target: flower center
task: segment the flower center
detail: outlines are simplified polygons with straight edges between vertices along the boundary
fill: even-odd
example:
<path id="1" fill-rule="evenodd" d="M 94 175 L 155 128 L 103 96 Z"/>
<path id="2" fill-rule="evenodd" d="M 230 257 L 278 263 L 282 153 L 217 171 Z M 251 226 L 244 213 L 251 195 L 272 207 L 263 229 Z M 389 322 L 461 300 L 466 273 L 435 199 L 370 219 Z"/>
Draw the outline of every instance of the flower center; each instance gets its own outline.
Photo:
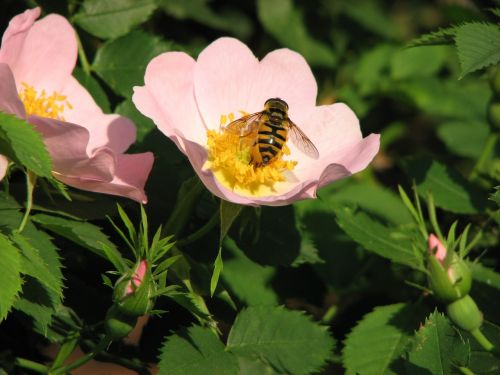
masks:
<path id="1" fill-rule="evenodd" d="M 20 91 L 19 96 L 24 105 L 25 108 L 28 115 L 37 115 L 44 117 L 61 120 L 65 120 L 61 113 L 67 108 L 72 109 L 71 105 L 67 100 L 66 96 L 54 92 L 49 97 L 43 89 L 39 94 L 34 87 L 22 82 L 23 89 Z"/>
<path id="2" fill-rule="evenodd" d="M 291 154 L 285 142 L 276 155 L 268 164 L 257 166 L 252 162 L 252 153 L 259 152 L 255 142 L 256 133 L 243 137 L 223 130 L 224 125 L 234 120 L 235 116 L 231 114 L 221 116 L 220 131 L 207 130 L 208 161 L 205 167 L 211 169 L 219 182 L 229 189 L 247 196 L 263 196 L 277 193 L 276 184 L 287 180 L 286 173 L 293 170 L 297 163 L 296 161 L 284 160 L 284 156 Z"/>

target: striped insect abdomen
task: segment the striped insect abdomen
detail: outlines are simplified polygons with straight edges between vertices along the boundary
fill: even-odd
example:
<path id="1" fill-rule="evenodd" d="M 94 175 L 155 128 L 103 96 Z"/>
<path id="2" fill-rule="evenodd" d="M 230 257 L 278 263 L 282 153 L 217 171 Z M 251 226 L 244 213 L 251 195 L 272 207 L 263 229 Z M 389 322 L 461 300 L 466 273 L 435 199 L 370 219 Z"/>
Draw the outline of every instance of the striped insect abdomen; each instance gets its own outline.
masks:
<path id="1" fill-rule="evenodd" d="M 279 110 L 271 108 L 261 117 L 256 142 L 252 151 L 252 163 L 257 166 L 265 165 L 269 163 L 280 153 L 283 146 L 287 139 L 288 129 L 284 125 L 286 114 Z"/>

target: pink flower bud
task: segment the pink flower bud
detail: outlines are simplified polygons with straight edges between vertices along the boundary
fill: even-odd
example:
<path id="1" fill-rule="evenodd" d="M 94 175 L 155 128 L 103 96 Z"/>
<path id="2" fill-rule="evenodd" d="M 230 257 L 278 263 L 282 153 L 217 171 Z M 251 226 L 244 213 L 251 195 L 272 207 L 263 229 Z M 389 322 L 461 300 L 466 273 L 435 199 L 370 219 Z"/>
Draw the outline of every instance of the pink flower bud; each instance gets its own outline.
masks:
<path id="1" fill-rule="evenodd" d="M 430 234 L 428 240 L 428 244 L 429 250 L 441 264 L 444 260 L 446 256 L 447 251 L 445 247 L 441 242 L 434 234 Z"/>
<path id="2" fill-rule="evenodd" d="M 143 280 L 147 270 L 147 262 L 146 260 L 142 260 L 139 264 L 126 288 L 125 295 L 129 295 L 133 293 L 141 284 Z"/>

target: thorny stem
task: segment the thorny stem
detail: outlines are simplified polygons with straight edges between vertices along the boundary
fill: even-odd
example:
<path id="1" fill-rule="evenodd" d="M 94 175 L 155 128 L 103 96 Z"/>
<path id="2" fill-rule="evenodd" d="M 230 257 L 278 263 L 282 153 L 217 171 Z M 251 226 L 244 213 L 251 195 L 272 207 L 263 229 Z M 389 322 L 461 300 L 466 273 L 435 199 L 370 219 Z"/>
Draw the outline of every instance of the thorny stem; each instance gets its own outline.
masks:
<path id="1" fill-rule="evenodd" d="M 27 223 L 32 207 L 33 203 L 33 192 L 37 177 L 35 174 L 30 171 L 26 171 L 26 189 L 27 187 L 26 207 L 25 212 L 20 225 L 18 229 L 19 232 L 22 232 L 24 228 Z"/>

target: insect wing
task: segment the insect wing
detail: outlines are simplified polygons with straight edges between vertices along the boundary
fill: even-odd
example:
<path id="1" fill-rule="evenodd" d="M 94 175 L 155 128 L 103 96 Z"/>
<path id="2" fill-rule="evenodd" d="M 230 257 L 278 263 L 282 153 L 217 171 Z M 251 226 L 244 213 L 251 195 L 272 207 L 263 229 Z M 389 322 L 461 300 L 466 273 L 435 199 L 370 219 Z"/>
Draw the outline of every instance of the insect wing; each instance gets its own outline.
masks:
<path id="1" fill-rule="evenodd" d="M 263 113 L 264 112 L 258 112 L 253 114 L 247 115 L 238 119 L 233 121 L 223 128 L 224 131 L 243 137 L 247 136 L 252 133 L 256 132 L 258 128 L 260 119 Z"/>
<path id="2" fill-rule="evenodd" d="M 310 140 L 300 128 L 290 120 L 288 120 L 290 137 L 294 145 L 302 152 L 308 156 L 314 159 L 319 159 L 319 153 L 317 149 L 314 145 Z"/>

